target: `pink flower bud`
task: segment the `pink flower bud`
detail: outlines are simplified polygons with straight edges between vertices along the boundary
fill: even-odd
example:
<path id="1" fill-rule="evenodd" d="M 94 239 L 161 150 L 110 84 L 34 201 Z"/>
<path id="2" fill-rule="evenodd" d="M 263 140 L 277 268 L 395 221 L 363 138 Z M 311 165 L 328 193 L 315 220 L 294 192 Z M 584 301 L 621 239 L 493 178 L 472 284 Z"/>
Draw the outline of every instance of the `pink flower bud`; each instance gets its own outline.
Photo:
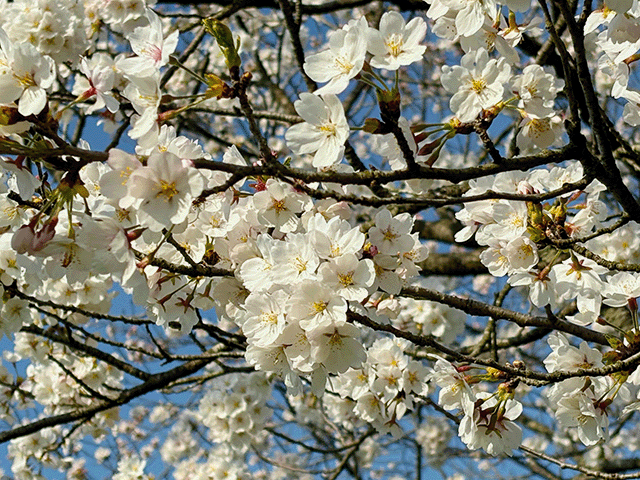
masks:
<path id="1" fill-rule="evenodd" d="M 517 193 L 522 194 L 528 194 L 526 195 L 532 194 L 539 193 L 528 181 L 524 180 L 518 183 L 517 188 Z"/>
<path id="2" fill-rule="evenodd" d="M 27 252 L 35 235 L 34 231 L 30 224 L 21 226 L 14 234 L 11 241 L 11 245 L 14 250 L 19 254 L 23 254 Z"/>
<path id="3" fill-rule="evenodd" d="M 46 244 L 55 236 L 55 228 L 58 222 L 58 217 L 56 216 L 47 220 L 43 226 L 35 235 L 31 242 L 29 253 L 37 252 L 43 249 Z"/>

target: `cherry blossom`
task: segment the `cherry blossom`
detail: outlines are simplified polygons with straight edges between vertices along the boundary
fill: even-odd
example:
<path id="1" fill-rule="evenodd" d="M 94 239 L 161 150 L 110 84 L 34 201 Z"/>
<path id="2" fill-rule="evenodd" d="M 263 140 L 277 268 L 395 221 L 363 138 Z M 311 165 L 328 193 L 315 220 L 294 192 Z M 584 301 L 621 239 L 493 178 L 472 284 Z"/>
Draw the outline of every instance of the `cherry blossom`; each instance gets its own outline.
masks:
<path id="1" fill-rule="evenodd" d="M 44 109 L 47 102 L 47 90 L 52 86 L 55 79 L 53 60 L 49 57 L 43 56 L 30 44 L 13 45 L 5 32 L 0 27 L 0 48 L 4 57 L 1 63 L 7 66 L 0 68 L 0 103 L 5 104 L 18 101 L 18 110 L 21 115 L 26 116 L 39 113 Z"/>
<path id="2" fill-rule="evenodd" d="M 167 226 L 181 223 L 187 216 L 191 201 L 202 192 L 204 182 L 200 173 L 187 162 L 168 152 L 162 153 L 152 153 L 147 161 L 147 165 L 135 170 L 130 176 L 127 184 L 129 193 L 132 197 L 140 199 L 138 215 L 141 221 L 153 231 L 158 231 Z"/>
<path id="3" fill-rule="evenodd" d="M 330 166 L 340 162 L 344 152 L 344 144 L 349 135 L 349 129 L 341 102 L 334 94 L 327 94 L 320 97 L 312 94 L 303 93 L 298 101 L 294 104 L 297 112 L 306 122 L 292 126 L 288 129 L 285 137 L 290 148 L 299 154 L 315 153 L 313 160 L 313 166 L 318 168 Z"/>
<path id="4" fill-rule="evenodd" d="M 363 68 L 367 46 L 366 32 L 368 28 L 365 17 L 361 17 L 359 21 L 351 28 L 345 28 L 332 32 L 329 38 L 329 48 L 319 53 L 310 56 L 305 59 L 304 70 L 312 79 L 318 82 L 330 82 L 314 92 L 318 95 L 341 93 L 347 87 L 349 80 L 356 76 Z"/>
<path id="5" fill-rule="evenodd" d="M 414 18 L 407 25 L 400 14 L 396 12 L 386 12 L 380 20 L 379 29 L 369 29 L 368 36 L 367 50 L 374 55 L 370 63 L 372 67 L 390 70 L 397 70 L 400 66 L 407 65 L 419 60 L 426 50 L 425 45 L 419 45 L 426 33 L 426 23 L 420 18 Z"/>
<path id="6" fill-rule="evenodd" d="M 177 45 L 179 32 L 175 31 L 165 38 L 163 34 L 163 28 L 161 20 L 152 10 L 148 10 L 147 15 L 149 22 L 148 26 L 136 28 L 128 37 L 132 49 L 138 56 L 122 59 L 118 63 L 118 68 L 128 75 L 134 77 L 146 77 L 151 76 L 161 67 L 167 64 L 170 55 L 175 49 Z"/>
<path id="7" fill-rule="evenodd" d="M 640 218 L 637 207 L 640 100 L 636 71 L 640 52 L 640 5 L 629 0 L 550 11 L 556 29 L 541 29 L 546 11 L 525 0 L 435 0 L 422 10 L 395 3 L 359 2 L 348 10 L 339 2 L 278 2 L 257 9 L 238 4 L 217 12 L 196 4 L 171 6 L 152 0 L 4 0 L 0 34 L 0 327 L 4 350 L 0 370 L 0 432 L 15 479 L 85 478 L 98 468 L 110 478 L 150 478 L 155 473 L 180 480 L 220 478 L 419 478 L 435 468 L 457 478 L 460 472 L 514 471 L 524 477 L 561 467 L 594 478 L 613 472 L 628 478 L 639 443 L 633 416 L 638 408 Z M 520 462 L 523 450 L 533 462 Z"/>
<path id="8" fill-rule="evenodd" d="M 493 107 L 503 99 L 504 85 L 509 79 L 511 68 L 504 60 L 489 59 L 487 51 L 481 48 L 462 57 L 460 66 L 449 67 L 447 64 L 443 67 L 442 84 L 447 91 L 454 94 L 450 102 L 451 109 L 462 123 L 474 120 L 481 111 Z"/>

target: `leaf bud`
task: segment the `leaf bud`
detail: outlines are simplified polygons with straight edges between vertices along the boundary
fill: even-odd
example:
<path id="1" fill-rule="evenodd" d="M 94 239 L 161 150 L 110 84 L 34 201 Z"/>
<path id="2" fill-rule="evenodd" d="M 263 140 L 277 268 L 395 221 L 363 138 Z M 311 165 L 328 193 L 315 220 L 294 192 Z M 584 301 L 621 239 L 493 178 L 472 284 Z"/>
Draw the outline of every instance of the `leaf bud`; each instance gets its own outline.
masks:
<path id="1" fill-rule="evenodd" d="M 226 65 L 230 70 L 239 68 L 241 64 L 241 60 L 238 54 L 232 32 L 227 25 L 214 18 L 207 18 L 203 20 L 203 24 L 207 32 L 215 38 L 225 58 Z"/>

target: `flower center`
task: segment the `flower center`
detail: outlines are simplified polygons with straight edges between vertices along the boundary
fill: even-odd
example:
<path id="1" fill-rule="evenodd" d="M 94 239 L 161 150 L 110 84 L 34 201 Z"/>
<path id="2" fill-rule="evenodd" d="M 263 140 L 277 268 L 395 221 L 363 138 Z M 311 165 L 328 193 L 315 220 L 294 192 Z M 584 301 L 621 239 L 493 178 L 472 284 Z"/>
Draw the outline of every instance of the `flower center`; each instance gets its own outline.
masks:
<path id="1" fill-rule="evenodd" d="M 532 119 L 529 125 L 529 129 L 533 136 L 538 137 L 542 134 L 550 130 L 548 119 Z"/>
<path id="2" fill-rule="evenodd" d="M 116 211 L 116 215 L 118 219 L 119 222 L 130 221 L 130 211 L 126 209 L 118 208 Z"/>
<path id="3" fill-rule="evenodd" d="M 474 79 L 472 82 L 471 86 L 472 90 L 479 94 L 485 89 L 487 85 L 485 80 L 482 78 L 478 79 Z"/>
<path id="4" fill-rule="evenodd" d="M 332 136 L 336 135 L 337 130 L 336 125 L 330 122 L 322 124 L 322 125 L 318 128 L 328 136 Z"/>
<path id="5" fill-rule="evenodd" d="M 395 57 L 399 56 L 403 51 L 403 40 L 402 36 L 394 33 L 388 37 L 385 43 L 390 54 Z"/>
<path id="6" fill-rule="evenodd" d="M 169 183 L 164 180 L 160 180 L 160 189 L 156 195 L 156 198 L 160 196 L 165 196 L 167 201 L 170 201 L 174 196 L 178 194 L 178 191 L 176 187 L 176 183 L 174 182 Z"/>
<path id="7" fill-rule="evenodd" d="M 350 273 L 342 274 L 338 274 L 338 278 L 340 283 L 344 286 L 346 287 L 350 286 L 354 284 L 353 279 L 353 272 L 348 272 Z"/>
<path id="8" fill-rule="evenodd" d="M 294 265 L 295 265 L 299 273 L 301 273 L 307 270 L 307 264 L 308 262 L 299 257 L 296 257 L 294 261 Z"/>
<path id="9" fill-rule="evenodd" d="M 513 215 L 511 218 L 511 224 L 515 227 L 522 227 L 524 224 L 524 218 L 518 215 Z"/>
<path id="10" fill-rule="evenodd" d="M 316 313 L 320 313 L 326 310 L 328 302 L 324 301 L 317 301 L 319 302 L 314 302 L 312 306 L 314 310 Z"/>
<path id="11" fill-rule="evenodd" d="M 276 313 L 270 312 L 269 313 L 265 313 L 262 317 L 262 321 L 266 323 L 277 324 L 278 319 L 278 315 Z"/>
<path id="12" fill-rule="evenodd" d="M 383 237 L 385 241 L 392 241 L 398 237 L 398 235 L 396 235 L 390 228 L 383 232 Z"/>
<path id="13" fill-rule="evenodd" d="M 353 68 L 354 66 L 355 65 L 343 57 L 341 56 L 337 56 L 334 61 L 334 62 L 336 66 L 343 74 L 348 74 Z"/>
<path id="14" fill-rule="evenodd" d="M 7 216 L 6 217 L 12 220 L 18 217 L 18 207 L 6 207 L 3 209 L 3 213 Z"/>
<path id="15" fill-rule="evenodd" d="M 22 87 L 27 88 L 35 86 L 37 86 L 34 79 L 33 75 L 31 73 L 27 73 L 22 76 L 20 76 L 14 73 L 14 77 L 18 80 Z"/>
<path id="16" fill-rule="evenodd" d="M 161 61 L 162 57 L 162 50 L 156 45 L 151 44 L 147 44 L 147 48 L 142 49 L 141 53 L 145 54 L 144 55 L 149 57 L 157 63 Z"/>
<path id="17" fill-rule="evenodd" d="M 283 199 L 278 200 L 274 198 L 269 209 L 274 210 L 278 213 L 282 212 L 282 211 L 286 210 L 285 204 L 285 200 Z"/>

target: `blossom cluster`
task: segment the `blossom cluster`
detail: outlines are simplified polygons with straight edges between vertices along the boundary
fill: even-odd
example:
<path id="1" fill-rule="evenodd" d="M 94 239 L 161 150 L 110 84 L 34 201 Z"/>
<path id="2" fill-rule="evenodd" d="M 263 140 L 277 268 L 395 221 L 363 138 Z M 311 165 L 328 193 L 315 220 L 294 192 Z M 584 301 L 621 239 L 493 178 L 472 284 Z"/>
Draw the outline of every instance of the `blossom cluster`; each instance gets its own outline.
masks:
<path id="1" fill-rule="evenodd" d="M 426 258 L 426 248 L 410 233 L 413 221 L 407 213 L 392 217 L 388 210 L 381 210 L 375 217 L 375 222 L 366 235 L 339 216 L 344 210 L 336 209 L 332 212 L 315 213 L 311 210 L 301 216 L 306 225 L 300 233 L 287 235 L 281 240 L 262 234 L 255 239 L 255 253 L 246 252 L 247 257 L 239 266 L 239 276 L 249 294 L 233 320 L 240 326 L 248 341 L 246 359 L 261 370 L 276 372 L 284 377 L 286 385 L 296 392 L 301 388 L 299 375 L 312 374 L 314 390 L 323 391 L 328 374 L 345 373 L 350 367 L 357 368 L 366 359 L 359 329 L 347 321 L 347 310 L 358 306 L 378 290 L 393 294 L 399 293 L 403 283 L 417 274 L 415 262 Z M 285 203 L 277 183 L 268 181 L 262 193 L 271 197 L 266 203 L 273 210 L 281 203 Z M 294 191 L 285 196 L 294 202 Z M 286 205 L 279 216 L 284 216 Z"/>
<path id="2" fill-rule="evenodd" d="M 577 195 L 563 195 L 552 204 L 505 200 L 484 200 L 466 204 L 455 216 L 467 226 L 456 235 L 457 241 L 463 241 L 474 235 L 479 244 L 488 246 L 481 254 L 481 260 L 495 277 L 509 275 L 509 283 L 514 286 L 527 287 L 529 300 L 537 307 L 549 305 L 554 308 L 566 301 L 576 300 L 578 312 L 570 318 L 580 325 L 590 324 L 598 318 L 603 297 L 607 298 L 605 303 L 618 306 L 623 305 L 616 298 L 628 299 L 634 297 L 632 282 L 638 277 L 634 274 L 607 275 L 610 270 L 574 252 L 564 258 L 559 255 L 544 265 L 540 262 L 539 244 L 546 239 L 557 240 L 583 237 L 602 227 L 607 214 L 604 204 L 599 198 L 605 187 L 596 179 Z M 560 189 L 566 183 L 578 182 L 583 176 L 581 164 L 574 163 L 565 168 L 555 167 L 551 170 L 537 170 L 527 174 L 507 173 L 470 182 L 470 188 L 466 195 L 476 195 L 490 190 L 507 193 L 542 193 Z"/>
<path id="3" fill-rule="evenodd" d="M 639 381 L 634 363 L 607 375 L 640 349 L 637 302 L 639 287 L 640 225 L 622 217 L 610 199 L 628 198 L 610 186 L 632 190 L 638 181 L 631 177 L 617 183 L 569 154 L 542 152 L 566 140 L 563 107 L 570 98 L 567 117 L 589 111 L 573 105 L 569 81 L 541 64 L 520 62 L 522 42 L 546 39 L 535 16 L 519 15 L 532 7 L 525 0 L 433 0 L 424 19 L 390 11 L 379 14 L 377 27 L 363 14 L 328 33 L 327 44 L 317 51 L 307 24 L 282 35 L 282 18 L 246 17 L 237 33 L 210 16 L 201 28 L 211 35 L 185 48 L 179 33 L 194 15 L 158 15 L 145 0 L 0 0 L 0 148 L 0 333 L 14 342 L 3 358 L 22 373 L 14 375 L 0 365 L 0 419 L 10 424 L 31 408 L 47 417 L 89 411 L 101 402 L 110 405 L 68 429 L 58 426 L 12 440 L 8 450 L 15 478 L 42 478 L 36 464 L 83 477 L 83 463 L 73 459 L 83 437 L 119 436 L 117 462 L 108 449 L 95 449 L 97 463 L 112 463 L 113 479 L 149 478 L 147 460 L 157 450 L 175 478 L 260 478 L 246 459 L 273 446 L 271 433 L 304 444 L 272 426 L 279 421 L 295 421 L 315 439 L 332 438 L 312 452 L 340 452 L 345 444 L 358 445 L 352 457 L 369 468 L 381 448 L 371 432 L 401 438 L 407 431 L 409 413 L 437 402 L 440 412 L 456 412 L 458 437 L 469 449 L 509 457 L 525 435 L 518 422 L 536 408 L 547 409 L 573 440 L 590 448 L 607 443 L 614 408 L 629 414 L 640 407 L 633 399 Z M 640 94 L 633 86 L 632 66 L 640 49 L 638 2 L 616 0 L 591 12 L 584 27 L 600 57 L 587 58 L 614 99 L 626 99 L 622 117 L 630 126 L 640 125 Z M 455 234 L 433 233 L 433 251 L 453 257 L 466 251 L 452 241 L 479 248 L 479 266 L 489 276 L 451 280 L 417 279 L 428 268 L 429 250 L 418 225 L 431 223 L 434 214 L 463 225 Z M 194 394 L 190 406 L 134 407 L 121 420 L 120 399 L 149 386 L 174 394 L 183 382 Z M 452 435 L 440 416 L 432 423 L 416 422 L 416 442 L 436 466 Z M 529 353 L 519 342 L 533 326 L 558 327 L 601 342 L 600 348 L 558 333 L 542 332 L 551 351 Z M 295 448 L 272 457 L 271 478 L 300 478 Z M 471 146 L 463 153 L 448 151 L 450 140 L 476 134 L 495 163 L 483 166 Z M 115 135 L 105 153 L 80 135 L 87 118 Z M 527 375 L 549 379 L 545 402 L 529 402 L 521 394 Z M 165 440 L 151 439 L 139 453 L 129 449 L 125 438 L 143 438 L 147 420 L 168 430 Z M 523 295 L 526 310 L 547 313 L 547 317 L 510 313 L 502 302 L 512 286 Z M 189 372 L 158 387 L 158 376 L 132 364 L 145 361 L 168 377 L 177 361 Z M 417 74 L 435 43 L 461 49 Z M 112 311 L 120 291 L 145 315 L 117 316 Z M 301 66 L 286 89 L 272 83 L 285 63 Z M 570 131 L 587 155 L 600 155 L 589 133 Z M 472 282 L 477 294 L 496 294 L 496 306 L 457 294 Z M 524 327 L 500 343 L 497 321 L 507 320 Z M 493 129 L 511 122 L 503 137 L 510 139 L 509 149 L 492 144 Z M 549 375 L 532 373 L 521 359 L 537 356 Z M 422 118 L 409 96 L 424 90 Z M 524 172 L 512 160 L 522 152 L 533 169 Z M 287 114 L 271 110 L 293 91 Z M 606 318 L 609 310 L 630 314 L 617 324 Z M 637 152 L 617 138 L 625 159 Z M 275 37 L 283 42 L 276 48 L 258 48 Z M 300 56 L 300 45 L 312 45 L 316 53 Z M 278 34 L 256 38 L 262 27 Z M 131 327 L 123 337 L 114 325 Z M 254 66 L 263 76 L 252 84 Z M 427 103 L 438 93 L 442 105 Z M 475 362 L 453 363 L 454 356 Z"/>
<path id="4" fill-rule="evenodd" d="M 426 382 L 428 374 L 426 367 L 420 362 L 409 358 L 403 351 L 409 347 L 409 342 L 384 338 L 375 341 L 367 351 L 366 362 L 359 368 L 350 368 L 333 383 L 332 387 L 340 396 L 343 401 L 342 410 L 352 409 L 355 417 L 372 425 L 379 431 L 390 433 L 395 436 L 400 436 L 402 430 L 399 423 L 405 413 L 413 409 L 417 399 L 425 397 L 428 393 L 428 386 Z M 335 418 L 345 417 L 343 414 L 337 416 L 338 408 L 334 400 L 331 409 Z"/>
<path id="5" fill-rule="evenodd" d="M 463 411 L 463 417 L 459 424 L 458 434 L 463 443 L 473 450 L 481 448 L 491 455 L 498 455 L 502 454 L 511 455 L 513 448 L 519 446 L 522 440 L 522 429 L 514 422 L 521 414 L 523 410 L 522 404 L 513 398 L 514 394 L 513 386 L 506 383 L 501 383 L 494 394 L 480 390 L 477 385 L 480 375 L 473 375 L 474 366 L 457 367 L 440 357 L 435 363 L 430 376 L 430 381 L 440 388 L 438 402 L 445 410 L 459 410 Z"/>
<path id="6" fill-rule="evenodd" d="M 271 411 L 266 405 L 270 392 L 269 384 L 264 374 L 255 373 L 244 377 L 233 376 L 225 378 L 221 388 L 213 388 L 202 397 L 197 414 L 199 421 L 208 428 L 209 435 L 214 442 L 231 446 L 234 450 L 245 451 L 252 445 L 263 432 L 266 421 L 271 415 Z"/>

